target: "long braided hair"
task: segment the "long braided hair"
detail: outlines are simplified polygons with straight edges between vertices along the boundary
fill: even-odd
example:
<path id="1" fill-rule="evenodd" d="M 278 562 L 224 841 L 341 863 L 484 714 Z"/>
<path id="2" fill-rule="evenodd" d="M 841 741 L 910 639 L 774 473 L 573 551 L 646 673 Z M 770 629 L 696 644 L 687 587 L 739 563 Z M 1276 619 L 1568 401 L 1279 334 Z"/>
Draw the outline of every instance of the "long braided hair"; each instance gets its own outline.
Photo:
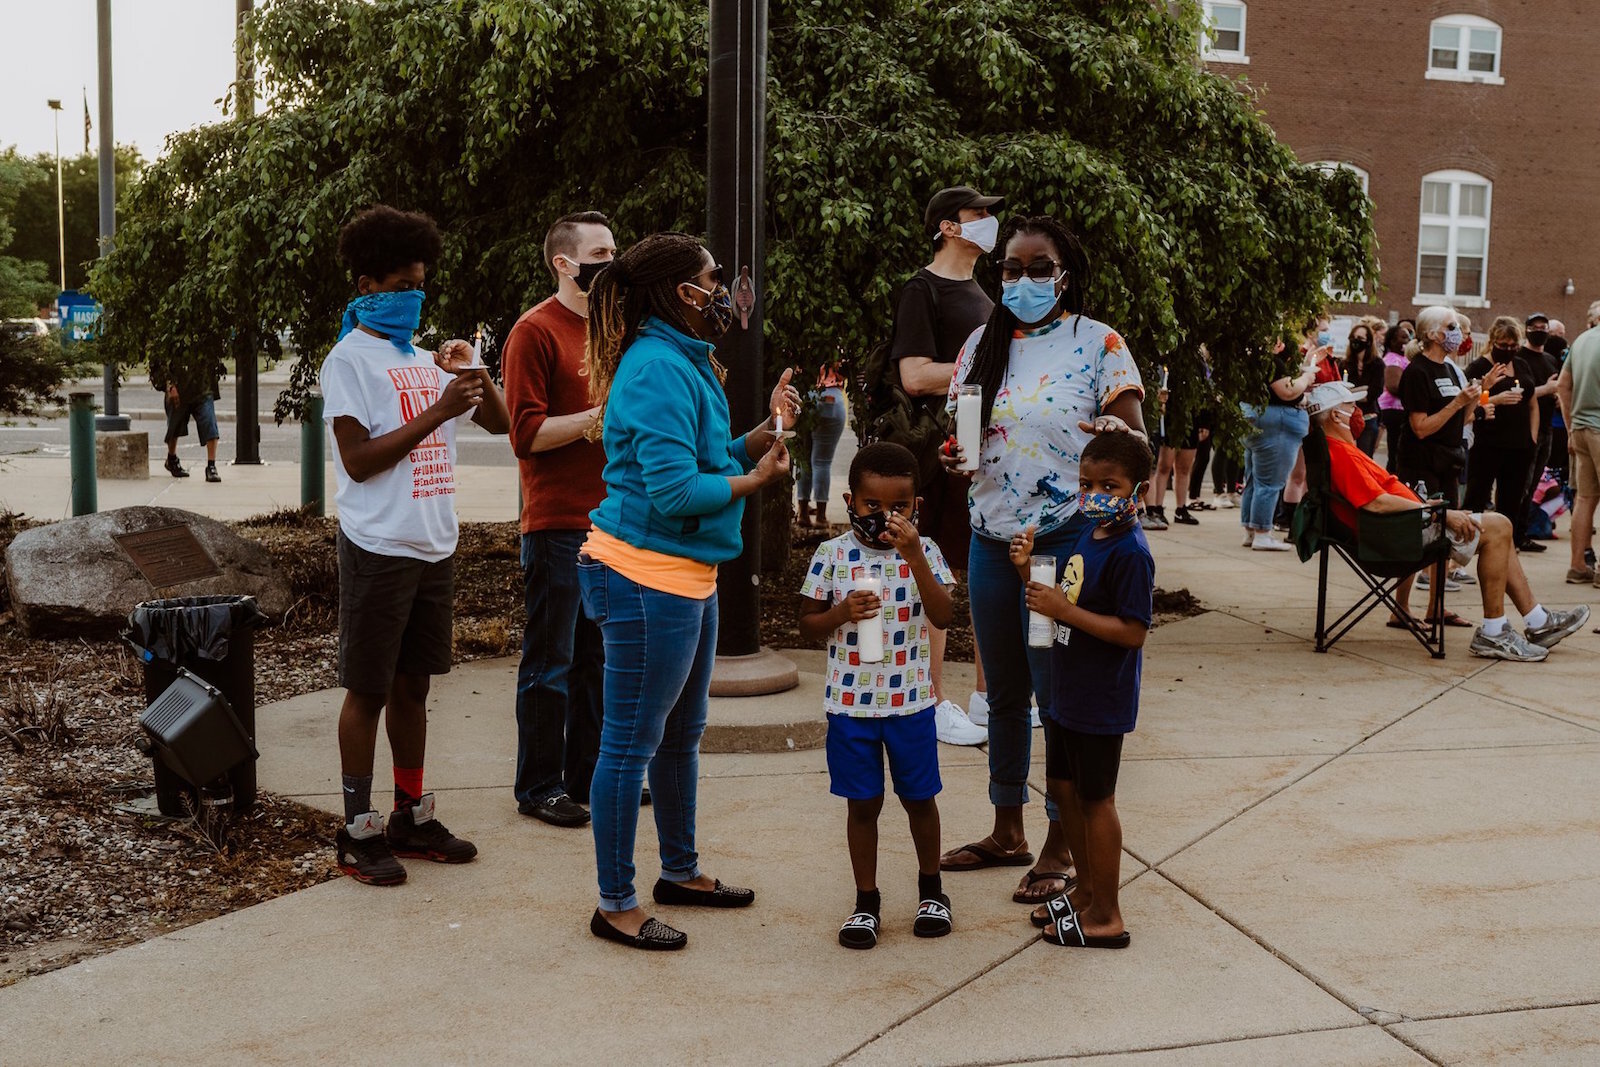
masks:
<path id="1" fill-rule="evenodd" d="M 1049 216 L 1024 216 L 1008 220 L 998 235 L 997 246 L 1003 254 L 1010 241 L 1019 234 L 1044 235 L 1055 247 L 1057 258 L 1068 279 L 1061 296 L 1061 307 L 1075 315 L 1081 314 L 1085 308 L 1084 284 L 1088 271 L 1088 259 L 1078 239 L 1063 223 Z M 1019 324 L 1013 312 L 1001 301 L 997 301 L 984 329 L 965 380 L 966 384 L 980 385 L 982 389 L 982 425 L 985 432 L 989 425 L 994 402 L 1008 370 L 1010 348 L 1013 335 Z"/>
<path id="2" fill-rule="evenodd" d="M 589 378 L 589 398 L 601 411 L 586 432 L 587 439 L 598 440 L 609 390 L 624 352 L 633 344 L 644 318 L 654 315 L 681 332 L 693 336 L 695 332 L 685 316 L 676 292 L 678 285 L 693 278 L 705 269 L 706 250 L 698 239 L 686 233 L 666 232 L 647 236 L 621 254 L 596 276 L 589 288 L 585 372 Z M 725 380 L 726 371 L 714 358 L 710 361 L 719 381 Z"/>

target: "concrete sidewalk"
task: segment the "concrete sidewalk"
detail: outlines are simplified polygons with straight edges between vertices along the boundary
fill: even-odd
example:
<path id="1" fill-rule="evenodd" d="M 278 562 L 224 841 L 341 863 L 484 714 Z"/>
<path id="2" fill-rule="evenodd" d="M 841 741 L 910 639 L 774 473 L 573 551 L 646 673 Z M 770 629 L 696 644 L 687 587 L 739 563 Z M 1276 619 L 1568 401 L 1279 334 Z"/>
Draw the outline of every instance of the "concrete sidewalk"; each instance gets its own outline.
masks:
<path id="1" fill-rule="evenodd" d="M 946 875 L 957 929 L 942 941 L 911 938 L 915 864 L 899 811 L 886 809 L 882 829 L 883 942 L 871 953 L 847 952 L 834 938 L 854 899 L 843 838 L 843 804 L 829 795 L 822 752 L 703 757 L 698 838 L 708 872 L 759 891 L 755 908 L 725 914 L 659 909 L 692 938 L 688 951 L 656 957 L 596 941 L 585 930 L 594 895 L 591 838 L 518 817 L 513 804 L 512 662 L 483 662 L 452 674 L 437 690 L 427 773 L 445 822 L 481 845 L 479 861 L 457 869 L 412 862 L 407 886 L 379 891 L 342 879 L 0 990 L 6 1063 L 409 1061 L 423 1063 L 995 1064 L 1086 1057 L 1099 1064 L 1262 1064 L 1591 1063 L 1600 1058 L 1600 891 L 1600 852 L 1592 815 L 1600 804 L 1600 715 L 1593 698 L 1599 639 L 1586 627 L 1539 665 L 1496 664 L 1466 656 L 1470 630 L 1451 631 L 1448 659 L 1431 661 L 1410 638 L 1370 619 L 1327 656 L 1311 651 L 1316 567 L 1238 548 L 1235 513 L 1205 513 L 1200 527 L 1152 535 L 1162 586 L 1190 588 L 1212 612 L 1156 629 L 1148 647 L 1139 730 L 1128 741 L 1118 798 L 1126 835 L 1124 910 L 1135 940 L 1125 953 L 1084 952 L 1045 945 L 1010 898 L 1016 870 Z M 259 710 L 262 786 L 336 811 L 334 693 L 317 693 Z M 945 842 L 980 838 L 989 824 L 984 752 L 941 746 Z M 1590 586 L 1563 586 L 1565 542 L 1527 560 L 1538 592 L 1551 605 L 1598 599 Z M 655 877 L 653 825 L 640 825 L 639 885 Z M 775 698 L 798 716 L 818 713 L 814 685 Z M 1474 587 L 1450 603 L 1476 617 Z M 1043 807 L 1031 805 L 1030 834 L 1041 840 Z M 1358 584 L 1337 572 L 1336 600 Z M 1043 788 L 1037 745 L 1032 785 Z M 718 701 L 713 721 L 736 713 Z"/>

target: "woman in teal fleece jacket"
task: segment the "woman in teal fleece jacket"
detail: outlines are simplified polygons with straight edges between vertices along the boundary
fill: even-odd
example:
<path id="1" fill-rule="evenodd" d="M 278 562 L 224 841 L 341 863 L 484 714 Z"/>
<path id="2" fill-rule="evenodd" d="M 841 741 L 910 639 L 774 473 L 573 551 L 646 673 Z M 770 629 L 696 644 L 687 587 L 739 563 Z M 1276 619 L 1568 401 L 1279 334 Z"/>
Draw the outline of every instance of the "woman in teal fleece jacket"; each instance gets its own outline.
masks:
<path id="1" fill-rule="evenodd" d="M 748 906 L 755 893 L 721 883 L 701 871 L 695 841 L 698 747 L 704 730 L 717 632 L 716 565 L 740 554 L 744 498 L 787 477 L 790 457 L 769 421 L 732 439 L 722 369 L 712 356 L 713 343 L 732 323 L 731 301 L 715 261 L 695 237 L 668 233 L 647 237 L 600 272 L 590 287 L 587 361 L 592 398 L 600 407 L 607 494 L 592 514 L 593 529 L 578 560 L 585 608 L 601 627 L 605 648 L 602 738 L 590 794 L 600 900 L 589 926 L 593 935 L 644 949 L 681 949 L 688 937 L 644 913 L 635 890 L 633 856 L 642 787 L 647 770 L 660 845 L 661 875 L 652 892 L 657 903 L 723 908 Z M 772 407 L 792 423 L 800 403 L 786 372 L 772 396 Z"/>

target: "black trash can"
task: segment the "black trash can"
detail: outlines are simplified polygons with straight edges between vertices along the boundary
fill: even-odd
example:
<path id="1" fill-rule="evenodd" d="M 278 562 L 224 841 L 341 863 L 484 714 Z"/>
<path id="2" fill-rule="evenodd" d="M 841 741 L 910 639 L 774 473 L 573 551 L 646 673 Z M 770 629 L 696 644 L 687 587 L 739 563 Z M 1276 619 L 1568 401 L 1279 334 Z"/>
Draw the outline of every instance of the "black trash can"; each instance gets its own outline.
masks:
<path id="1" fill-rule="evenodd" d="M 220 691 L 253 744 L 255 727 L 254 684 L 254 630 L 266 620 L 251 596 L 224 595 L 156 600 L 137 605 L 129 617 L 125 638 L 143 662 L 146 703 L 151 705 L 179 678 L 179 668 L 189 671 Z M 200 800 L 194 788 L 158 756 L 153 761 L 158 809 L 167 816 L 181 816 L 187 813 L 183 798 L 186 793 L 197 808 Z M 245 759 L 227 772 L 236 811 L 252 807 L 256 793 L 255 759 Z"/>

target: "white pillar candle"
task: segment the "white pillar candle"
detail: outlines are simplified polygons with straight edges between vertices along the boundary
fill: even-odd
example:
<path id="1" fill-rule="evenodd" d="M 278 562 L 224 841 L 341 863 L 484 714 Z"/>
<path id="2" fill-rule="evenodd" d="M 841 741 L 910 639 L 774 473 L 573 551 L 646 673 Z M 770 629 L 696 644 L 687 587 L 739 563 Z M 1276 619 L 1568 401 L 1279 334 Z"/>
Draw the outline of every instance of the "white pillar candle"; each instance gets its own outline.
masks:
<path id="1" fill-rule="evenodd" d="M 880 610 L 875 617 L 856 623 L 858 636 L 857 645 L 858 657 L 861 663 L 880 663 L 884 661 L 885 637 L 881 605 Z M 875 568 L 860 572 L 851 582 L 851 591 L 865 590 L 882 600 L 883 586 L 881 572 Z"/>
<path id="2" fill-rule="evenodd" d="M 1030 610 L 1028 624 L 1028 642 L 1030 647 L 1040 648 L 1049 647 L 1055 640 L 1055 621 L 1040 613 Z M 1029 566 L 1029 575 L 1032 582 L 1054 587 L 1056 580 L 1056 557 L 1047 555 L 1035 555 L 1030 557 Z"/>
<path id="3" fill-rule="evenodd" d="M 958 391 L 956 409 L 956 435 L 964 457 L 959 469 L 967 471 L 978 470 L 981 445 L 982 401 L 981 385 L 961 385 Z"/>

